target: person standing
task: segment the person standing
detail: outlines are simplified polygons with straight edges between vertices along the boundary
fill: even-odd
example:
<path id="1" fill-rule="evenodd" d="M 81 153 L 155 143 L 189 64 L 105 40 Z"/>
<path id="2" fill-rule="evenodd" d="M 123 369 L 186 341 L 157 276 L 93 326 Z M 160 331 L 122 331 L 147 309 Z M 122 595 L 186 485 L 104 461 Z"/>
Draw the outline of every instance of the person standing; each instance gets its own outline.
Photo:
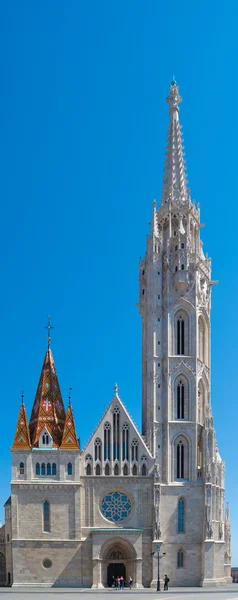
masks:
<path id="1" fill-rule="evenodd" d="M 169 579 L 167 575 L 167 573 L 164 578 L 164 591 L 169 589 L 168 588 Z"/>
<path id="2" fill-rule="evenodd" d="M 131 575 L 129 578 L 129 587 L 131 590 L 133 583 L 133 581 Z"/>
<path id="3" fill-rule="evenodd" d="M 120 578 L 120 588 L 121 590 L 124 589 L 124 578 L 122 575 Z"/>

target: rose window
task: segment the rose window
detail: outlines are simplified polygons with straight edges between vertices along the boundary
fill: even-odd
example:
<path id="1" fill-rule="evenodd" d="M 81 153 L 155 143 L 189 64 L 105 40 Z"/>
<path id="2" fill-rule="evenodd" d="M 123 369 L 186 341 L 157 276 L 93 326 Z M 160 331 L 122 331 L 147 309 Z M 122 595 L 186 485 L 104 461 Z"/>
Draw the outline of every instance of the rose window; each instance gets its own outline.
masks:
<path id="1" fill-rule="evenodd" d="M 101 506 L 101 511 L 104 517 L 109 520 L 116 523 L 125 519 L 128 517 L 131 511 L 132 505 L 131 501 L 126 494 L 116 491 L 108 494 L 103 498 Z"/>

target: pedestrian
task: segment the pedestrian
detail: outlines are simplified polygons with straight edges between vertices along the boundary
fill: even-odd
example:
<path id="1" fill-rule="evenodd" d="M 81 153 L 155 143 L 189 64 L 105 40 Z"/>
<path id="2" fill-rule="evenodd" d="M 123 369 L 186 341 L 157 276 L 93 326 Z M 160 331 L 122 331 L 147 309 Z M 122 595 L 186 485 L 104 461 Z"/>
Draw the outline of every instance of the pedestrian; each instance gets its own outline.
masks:
<path id="1" fill-rule="evenodd" d="M 169 579 L 167 575 L 167 573 L 164 578 L 164 591 L 169 589 L 168 588 Z"/>
<path id="2" fill-rule="evenodd" d="M 124 589 L 124 578 L 122 575 L 120 578 L 120 588 L 121 590 Z"/>
<path id="3" fill-rule="evenodd" d="M 119 590 L 120 583 L 120 579 L 118 575 L 116 578 L 116 589 Z"/>
<path id="4" fill-rule="evenodd" d="M 131 590 L 133 583 L 133 581 L 131 575 L 129 578 L 129 587 Z"/>
<path id="5" fill-rule="evenodd" d="M 111 587 L 114 588 L 115 586 L 115 578 L 113 574 L 112 579 Z"/>

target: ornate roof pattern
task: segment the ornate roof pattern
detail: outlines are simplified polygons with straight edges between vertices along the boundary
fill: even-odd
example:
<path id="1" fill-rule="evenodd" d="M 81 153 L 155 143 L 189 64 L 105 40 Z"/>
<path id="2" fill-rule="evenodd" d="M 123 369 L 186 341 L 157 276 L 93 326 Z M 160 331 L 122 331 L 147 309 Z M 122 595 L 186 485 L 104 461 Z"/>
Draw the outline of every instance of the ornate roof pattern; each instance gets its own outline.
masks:
<path id="1" fill-rule="evenodd" d="M 170 201 L 173 203 L 180 202 L 185 202 L 189 197 L 186 174 L 183 146 L 183 141 L 181 132 L 182 128 L 179 122 L 179 103 L 181 103 L 182 99 L 179 94 L 179 89 L 175 80 L 173 80 L 170 89 L 169 95 L 166 101 L 168 102 L 170 109 L 169 113 L 170 117 L 166 150 L 166 156 L 164 173 L 164 177 L 162 197 L 162 205 Z"/>
<path id="2" fill-rule="evenodd" d="M 61 449 L 70 450 L 79 450 L 79 443 L 77 438 L 74 420 L 74 417 L 72 408 L 71 403 L 69 403 L 68 408 L 66 414 L 61 446 L 60 447 Z"/>
<path id="3" fill-rule="evenodd" d="M 53 438 L 53 446 L 60 447 L 64 428 L 65 416 L 65 411 L 55 367 L 54 361 L 51 349 L 48 347 L 45 357 L 40 377 L 30 420 L 30 432 L 31 442 L 33 446 L 37 446 L 39 438 L 45 426 Z"/>
<path id="4" fill-rule="evenodd" d="M 29 449 L 31 448 L 30 437 L 29 427 L 25 408 L 24 404 L 22 401 L 20 408 L 14 440 L 12 447 L 12 449 Z"/>

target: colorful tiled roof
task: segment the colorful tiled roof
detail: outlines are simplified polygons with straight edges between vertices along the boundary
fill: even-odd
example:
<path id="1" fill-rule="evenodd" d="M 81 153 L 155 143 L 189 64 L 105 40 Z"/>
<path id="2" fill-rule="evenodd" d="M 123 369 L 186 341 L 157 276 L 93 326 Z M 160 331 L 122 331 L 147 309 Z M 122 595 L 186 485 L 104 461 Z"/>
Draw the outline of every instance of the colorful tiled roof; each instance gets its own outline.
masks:
<path id="1" fill-rule="evenodd" d="M 77 438 L 74 420 L 74 417 L 72 407 L 70 403 L 69 402 L 68 408 L 66 413 L 64 429 L 63 433 L 62 442 L 60 447 L 61 449 L 70 450 L 79 450 L 79 443 Z"/>
<path id="2" fill-rule="evenodd" d="M 29 428 L 26 412 L 25 407 L 23 402 L 22 401 L 20 408 L 17 424 L 15 436 L 14 441 L 12 447 L 12 449 L 29 449 L 31 448 Z"/>
<path id="3" fill-rule="evenodd" d="M 55 367 L 52 352 L 48 347 L 45 357 L 38 385 L 30 421 L 30 434 L 32 446 L 37 447 L 39 438 L 45 426 L 53 438 L 53 446 L 58 448 L 61 444 L 64 429 L 65 417 L 65 411 Z"/>

